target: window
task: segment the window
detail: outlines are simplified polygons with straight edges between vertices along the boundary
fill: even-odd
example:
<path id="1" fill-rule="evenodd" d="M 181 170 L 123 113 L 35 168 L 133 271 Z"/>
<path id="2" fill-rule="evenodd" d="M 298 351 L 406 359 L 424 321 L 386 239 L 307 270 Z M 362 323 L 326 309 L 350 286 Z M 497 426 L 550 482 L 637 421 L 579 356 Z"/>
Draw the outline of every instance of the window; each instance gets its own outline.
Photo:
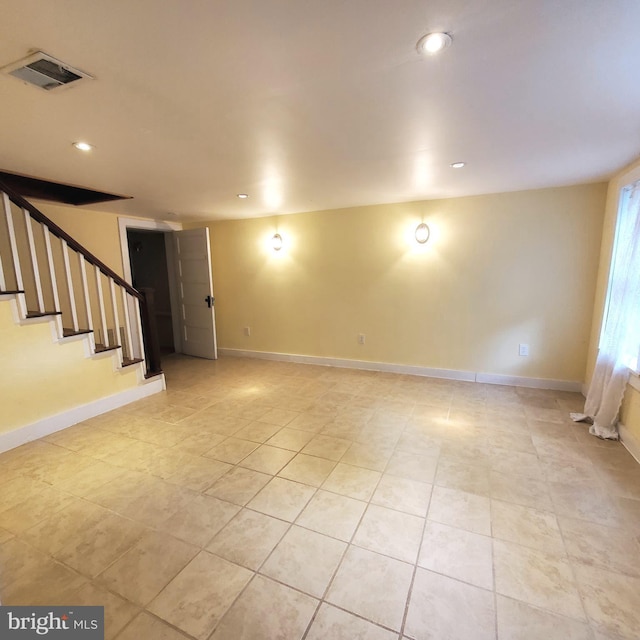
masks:
<path id="1" fill-rule="evenodd" d="M 616 341 L 622 363 L 634 372 L 638 372 L 640 363 L 640 289 L 637 275 L 640 271 L 640 181 L 622 188 L 613 247 L 605 312 L 600 339 L 600 349 L 608 350 Z"/>

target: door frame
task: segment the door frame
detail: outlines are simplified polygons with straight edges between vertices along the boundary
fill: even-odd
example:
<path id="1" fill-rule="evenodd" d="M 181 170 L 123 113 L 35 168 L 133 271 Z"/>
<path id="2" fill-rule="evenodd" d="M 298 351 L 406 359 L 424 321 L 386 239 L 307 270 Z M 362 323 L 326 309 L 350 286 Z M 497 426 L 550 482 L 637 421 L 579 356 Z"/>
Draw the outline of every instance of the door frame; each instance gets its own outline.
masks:
<path id="1" fill-rule="evenodd" d="M 182 341 L 180 328 L 181 324 L 175 266 L 176 262 L 175 248 L 171 232 L 183 230 L 182 223 L 169 222 L 131 218 L 118 217 L 118 222 L 124 279 L 133 286 L 132 279 L 130 256 L 127 234 L 127 229 L 154 231 L 164 233 L 168 271 L 170 299 L 175 353 L 182 353 Z M 130 305 L 135 304 L 130 297 Z"/>

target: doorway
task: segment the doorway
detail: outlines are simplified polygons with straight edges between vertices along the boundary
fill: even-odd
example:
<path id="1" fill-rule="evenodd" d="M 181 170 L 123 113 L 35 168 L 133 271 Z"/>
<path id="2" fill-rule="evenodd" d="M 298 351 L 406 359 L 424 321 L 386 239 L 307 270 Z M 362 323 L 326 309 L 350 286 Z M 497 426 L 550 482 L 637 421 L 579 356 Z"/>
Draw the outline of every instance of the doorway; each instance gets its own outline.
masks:
<path id="1" fill-rule="evenodd" d="M 155 310 L 155 316 L 160 346 L 161 358 L 177 351 L 174 336 L 174 329 L 169 268 L 167 257 L 165 232 L 153 230 L 127 228 L 126 232 L 131 272 L 131 280 L 133 287 L 137 289 L 148 288 L 154 290 Z"/>

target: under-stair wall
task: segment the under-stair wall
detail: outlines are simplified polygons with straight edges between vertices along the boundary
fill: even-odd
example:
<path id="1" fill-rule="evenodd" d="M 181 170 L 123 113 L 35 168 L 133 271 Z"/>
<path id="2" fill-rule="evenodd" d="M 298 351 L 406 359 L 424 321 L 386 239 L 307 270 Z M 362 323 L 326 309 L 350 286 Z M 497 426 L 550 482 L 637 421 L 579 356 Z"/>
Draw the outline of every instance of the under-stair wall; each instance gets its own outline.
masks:
<path id="1" fill-rule="evenodd" d="M 0 185 L 0 336 L 0 452 L 164 389 L 165 383 L 160 367 L 157 333 L 153 324 L 153 295 L 151 291 L 136 291 L 116 273 L 19 195 Z"/>

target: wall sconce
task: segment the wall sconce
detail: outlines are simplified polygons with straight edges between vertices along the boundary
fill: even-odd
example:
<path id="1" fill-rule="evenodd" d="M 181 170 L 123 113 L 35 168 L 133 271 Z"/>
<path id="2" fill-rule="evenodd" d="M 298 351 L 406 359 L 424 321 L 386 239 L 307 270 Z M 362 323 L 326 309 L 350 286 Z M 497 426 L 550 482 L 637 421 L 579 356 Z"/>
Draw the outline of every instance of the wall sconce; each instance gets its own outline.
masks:
<path id="1" fill-rule="evenodd" d="M 281 250 L 283 245 L 283 241 L 282 237 L 279 233 L 275 233 L 271 239 L 271 246 L 274 251 L 279 251 Z"/>
<path id="2" fill-rule="evenodd" d="M 416 227 L 415 232 L 415 240 L 420 244 L 425 244 L 429 239 L 430 235 L 430 231 L 429 226 L 425 223 L 421 223 Z"/>

